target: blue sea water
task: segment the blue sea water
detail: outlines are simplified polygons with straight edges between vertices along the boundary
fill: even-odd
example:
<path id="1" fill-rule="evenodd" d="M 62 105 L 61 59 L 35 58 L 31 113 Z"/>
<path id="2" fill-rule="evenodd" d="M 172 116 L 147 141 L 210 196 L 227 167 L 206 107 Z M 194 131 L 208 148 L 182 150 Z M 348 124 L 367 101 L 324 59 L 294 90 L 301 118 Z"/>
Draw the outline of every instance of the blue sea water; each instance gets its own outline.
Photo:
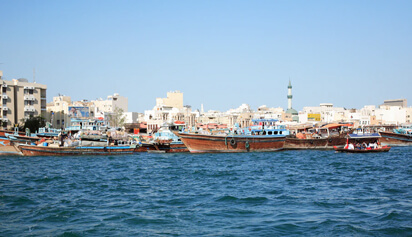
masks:
<path id="1" fill-rule="evenodd" d="M 142 153 L 129 156 L 83 157 L 0 157 L 0 236 L 285 236 L 412 236 L 412 147 L 393 148 L 389 153 L 363 154 L 348 154 L 331 151 L 285 151 L 269 153 L 215 154 L 154 154 Z"/>

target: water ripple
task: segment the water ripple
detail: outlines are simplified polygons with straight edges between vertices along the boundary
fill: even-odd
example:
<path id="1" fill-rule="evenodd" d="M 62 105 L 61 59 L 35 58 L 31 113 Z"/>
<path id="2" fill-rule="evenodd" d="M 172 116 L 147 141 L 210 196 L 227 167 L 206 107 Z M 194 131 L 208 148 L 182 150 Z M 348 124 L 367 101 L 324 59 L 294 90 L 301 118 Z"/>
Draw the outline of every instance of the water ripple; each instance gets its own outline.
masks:
<path id="1" fill-rule="evenodd" d="M 387 154 L 344 154 L 331 151 L 287 151 L 271 153 L 218 154 L 138 154 L 131 156 L 89 157 L 34 157 L 30 158 L 0 157 L 0 236 L 132 236 L 136 235 L 153 236 L 283 236 L 357 236 L 361 235 L 380 236 L 412 236 L 412 147 L 394 148 Z"/>

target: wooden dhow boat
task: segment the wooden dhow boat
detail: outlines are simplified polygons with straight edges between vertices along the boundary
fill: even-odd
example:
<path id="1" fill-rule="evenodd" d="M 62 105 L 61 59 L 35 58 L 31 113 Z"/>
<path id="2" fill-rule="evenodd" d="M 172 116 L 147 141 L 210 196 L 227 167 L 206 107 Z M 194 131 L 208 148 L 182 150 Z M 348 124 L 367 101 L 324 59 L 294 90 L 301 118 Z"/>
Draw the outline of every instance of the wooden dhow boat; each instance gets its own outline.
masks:
<path id="1" fill-rule="evenodd" d="M 117 146 L 78 146 L 70 147 L 48 146 L 24 145 L 16 145 L 17 148 L 22 152 L 23 156 L 64 156 L 97 155 L 118 155 L 133 154 L 137 147 L 136 143 L 131 145 Z"/>
<path id="2" fill-rule="evenodd" d="M 299 132 L 294 136 L 291 135 L 286 138 L 285 149 L 293 150 L 296 149 L 307 149 L 332 150 L 336 146 L 344 146 L 347 142 L 358 143 L 362 143 L 364 142 L 368 144 L 379 141 L 381 137 L 378 133 L 367 130 L 361 129 L 353 129 L 349 128 L 353 125 L 347 124 L 328 124 L 318 128 L 309 129 L 306 133 Z"/>
<path id="3" fill-rule="evenodd" d="M 394 129 L 392 132 L 384 131 L 379 132 L 382 137 L 381 141 L 383 145 L 400 146 L 411 146 L 412 144 L 412 125 L 408 125 L 397 129 Z"/>
<path id="4" fill-rule="evenodd" d="M 231 131 L 224 130 L 220 131 L 199 131 L 195 133 L 182 132 L 178 133 L 181 139 L 191 153 L 214 153 L 237 152 L 268 152 L 277 151 L 283 149 L 285 141 L 285 137 L 290 133 L 284 126 L 275 126 L 275 120 L 251 120 L 254 124 L 247 128 L 242 129 L 237 126 Z"/>
<path id="5" fill-rule="evenodd" d="M 309 127 L 305 127 L 302 129 L 295 129 L 293 136 L 292 134 L 286 137 L 285 147 L 284 148 L 289 150 L 310 149 L 317 149 L 322 150 L 329 149 L 333 149 L 334 146 L 343 145 L 345 144 L 347 139 L 346 135 L 350 130 L 351 124 L 328 124 L 318 128 Z"/>
<path id="6" fill-rule="evenodd" d="M 164 124 L 154 135 L 154 139 L 150 142 L 152 143 L 154 148 L 155 148 L 155 152 L 175 153 L 182 152 L 189 152 L 189 151 L 185 145 L 181 140 L 179 136 L 178 136 L 171 130 L 173 126 L 168 124 Z M 151 152 L 151 150 L 148 151 Z"/>

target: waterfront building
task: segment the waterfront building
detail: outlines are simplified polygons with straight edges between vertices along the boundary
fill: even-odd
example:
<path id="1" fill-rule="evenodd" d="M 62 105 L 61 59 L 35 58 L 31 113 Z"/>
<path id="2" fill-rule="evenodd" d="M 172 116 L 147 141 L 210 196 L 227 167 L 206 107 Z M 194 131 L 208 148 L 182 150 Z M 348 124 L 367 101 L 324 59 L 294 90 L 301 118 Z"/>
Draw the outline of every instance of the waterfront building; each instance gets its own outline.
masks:
<path id="1" fill-rule="evenodd" d="M 407 111 L 406 109 L 401 107 L 402 106 L 393 106 L 381 105 L 377 111 L 376 109 L 376 113 L 378 121 L 380 121 L 380 124 L 395 125 L 403 124 L 406 123 Z"/>
<path id="2" fill-rule="evenodd" d="M 183 109 L 183 93 L 179 91 L 170 91 L 172 92 L 167 92 L 167 98 L 156 98 L 156 106 L 161 107 L 159 106 L 164 106 L 169 107 L 176 108 L 180 110 Z"/>
<path id="3" fill-rule="evenodd" d="M 224 124 L 228 123 L 228 121 L 229 115 L 216 110 L 209 110 L 209 111 L 202 113 L 199 114 L 199 116 L 196 121 L 201 124 Z"/>
<path id="4" fill-rule="evenodd" d="M 382 103 L 382 106 L 398 106 L 402 108 L 407 108 L 407 100 L 405 99 L 394 99 L 392 100 L 385 100 L 383 105 Z"/>
<path id="5" fill-rule="evenodd" d="M 137 123 L 139 122 L 142 114 L 141 114 L 137 112 L 124 112 L 123 114 L 125 117 L 125 123 Z"/>
<path id="6" fill-rule="evenodd" d="M 221 124 L 226 124 L 230 128 L 234 128 L 236 124 L 240 126 L 241 127 L 248 127 L 252 121 L 252 120 L 254 116 L 254 112 L 251 108 L 250 105 L 244 103 L 239 106 L 239 107 L 235 109 L 231 109 L 226 112 L 221 120 Z"/>
<path id="7" fill-rule="evenodd" d="M 89 101 L 88 100 L 72 101 L 70 96 L 60 95 L 56 97 L 53 97 L 53 101 L 47 104 L 47 113 L 45 117 L 47 122 L 51 123 L 51 126 L 55 128 L 64 128 L 69 126 L 70 120 L 75 119 L 97 119 L 106 121 L 115 111 L 117 107 L 123 110 L 123 113 L 126 113 L 128 108 L 128 99 L 116 93 L 113 95 L 109 95 L 106 100 L 101 99 Z M 127 116 L 126 114 L 123 115 Z"/>
<path id="8" fill-rule="evenodd" d="M 113 95 L 109 95 L 106 100 L 103 100 L 102 98 L 95 100 L 90 101 L 93 105 L 93 113 L 95 117 L 104 117 L 106 112 L 107 113 L 111 113 L 115 112 L 116 108 L 123 110 L 123 112 L 128 112 L 128 98 L 125 97 L 118 94 L 119 93 L 114 93 Z"/>
<path id="9" fill-rule="evenodd" d="M 66 127 L 64 123 L 69 121 L 68 113 L 68 109 L 72 102 L 71 101 L 71 96 L 60 95 L 59 96 L 53 97 L 53 101 L 49 103 L 47 103 L 47 113 L 45 117 L 46 121 L 49 123 L 51 127 L 56 128 Z"/>
<path id="10" fill-rule="evenodd" d="M 299 115 L 299 120 L 301 123 L 314 122 L 321 122 L 330 123 L 335 121 L 339 121 L 346 120 L 347 118 L 345 108 L 341 107 L 333 107 L 333 103 L 322 103 L 317 107 L 304 107 L 302 111 Z"/>
<path id="11" fill-rule="evenodd" d="M 269 108 L 265 105 L 261 105 L 263 106 L 258 107 L 257 111 L 254 114 L 253 120 L 254 119 L 272 119 L 283 120 L 284 115 L 285 113 L 284 109 L 280 107 L 276 108 Z"/>
<path id="12" fill-rule="evenodd" d="M 52 112 L 63 111 L 66 113 L 68 112 L 68 108 L 71 103 L 72 103 L 71 98 L 70 96 L 58 95 L 60 96 L 53 97 L 53 101 L 47 104 L 47 111 L 49 112 L 54 111 Z"/>
<path id="13" fill-rule="evenodd" d="M 167 98 L 156 98 L 156 104 L 152 110 L 146 110 L 144 113 L 144 120 L 147 124 L 147 132 L 149 133 L 156 132 L 162 125 L 166 123 L 171 124 L 184 122 L 184 124 L 193 126 L 196 122 L 195 116 L 192 112 L 191 106 L 183 106 L 183 93 L 179 91 L 173 91 L 167 93 Z"/>
<path id="14" fill-rule="evenodd" d="M 364 117 L 364 119 L 360 119 L 359 125 L 397 125 L 411 123 L 411 119 L 412 107 L 406 107 L 407 103 L 407 99 L 402 99 L 400 100 L 385 100 L 384 104 L 377 107 L 373 105 L 365 106 L 358 111 L 360 115 Z"/>
<path id="15" fill-rule="evenodd" d="M 405 119 L 407 124 L 411 124 L 412 122 L 412 107 L 408 107 L 410 108 L 405 108 L 406 112 L 406 119 Z"/>
<path id="16" fill-rule="evenodd" d="M 4 80 L 2 71 L 0 71 L 1 99 L 0 115 L 1 125 L 4 128 L 9 128 L 14 126 L 22 121 L 31 117 L 42 116 L 44 117 L 46 112 L 46 96 L 47 86 L 33 82 L 33 83 L 28 82 L 28 80 L 23 78 L 17 79 L 13 79 L 9 81 Z"/>

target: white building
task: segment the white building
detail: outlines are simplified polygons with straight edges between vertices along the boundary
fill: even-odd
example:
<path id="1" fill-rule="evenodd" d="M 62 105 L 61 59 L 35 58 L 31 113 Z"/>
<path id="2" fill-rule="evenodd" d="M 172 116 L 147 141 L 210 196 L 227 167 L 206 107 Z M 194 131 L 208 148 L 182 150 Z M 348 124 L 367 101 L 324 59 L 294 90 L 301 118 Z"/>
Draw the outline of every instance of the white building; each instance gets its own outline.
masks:
<path id="1" fill-rule="evenodd" d="M 110 113 L 114 112 L 116 108 L 119 108 L 123 110 L 123 112 L 128 112 L 128 98 L 121 96 L 117 93 L 114 93 L 114 95 L 109 95 L 105 101 L 101 98 L 97 100 L 93 100 L 91 101 L 94 106 L 94 113 L 95 117 L 103 117 L 105 113 Z"/>
<path id="2" fill-rule="evenodd" d="M 173 123 L 177 121 L 186 121 L 189 125 L 190 121 L 194 121 L 194 119 L 188 119 L 191 115 L 191 106 L 183 106 L 183 93 L 179 91 L 167 92 L 167 98 L 156 98 L 156 104 L 152 110 L 146 110 L 144 113 L 144 119 L 147 123 L 147 132 L 149 133 L 156 130 L 161 127 L 165 123 Z"/>
<path id="3" fill-rule="evenodd" d="M 140 114 L 136 112 L 126 112 L 122 114 L 125 116 L 125 123 L 137 123 L 139 122 Z"/>
<path id="4" fill-rule="evenodd" d="M 309 118 L 314 117 L 314 115 L 319 115 L 319 120 L 322 122 L 329 123 L 335 121 L 340 121 L 345 119 L 347 111 L 342 107 L 333 107 L 333 103 L 321 103 L 320 106 L 316 107 L 304 107 L 302 112 L 300 113 L 299 114 L 299 122 L 301 123 L 305 123 L 309 122 Z"/>
<path id="5" fill-rule="evenodd" d="M 258 107 L 257 111 L 254 114 L 254 119 L 276 119 L 281 120 L 282 118 L 282 114 L 284 114 L 284 109 L 280 107 L 276 108 L 269 108 L 265 105 L 261 105 L 263 106 Z"/>

